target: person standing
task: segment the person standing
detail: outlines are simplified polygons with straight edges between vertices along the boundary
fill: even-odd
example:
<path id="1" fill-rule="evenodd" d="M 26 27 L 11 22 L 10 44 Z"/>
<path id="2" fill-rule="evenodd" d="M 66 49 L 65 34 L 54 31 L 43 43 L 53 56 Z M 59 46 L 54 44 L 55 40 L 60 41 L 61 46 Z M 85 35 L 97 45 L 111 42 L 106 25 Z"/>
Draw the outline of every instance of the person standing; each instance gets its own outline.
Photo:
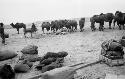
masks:
<path id="1" fill-rule="evenodd" d="M 32 23 L 32 29 L 35 33 L 37 30 L 37 29 L 34 23 Z"/>
<path id="2" fill-rule="evenodd" d="M 1 23 L 0 24 L 0 35 L 2 39 L 2 44 L 5 44 L 5 36 L 4 29 L 3 25 L 5 24 Z"/>

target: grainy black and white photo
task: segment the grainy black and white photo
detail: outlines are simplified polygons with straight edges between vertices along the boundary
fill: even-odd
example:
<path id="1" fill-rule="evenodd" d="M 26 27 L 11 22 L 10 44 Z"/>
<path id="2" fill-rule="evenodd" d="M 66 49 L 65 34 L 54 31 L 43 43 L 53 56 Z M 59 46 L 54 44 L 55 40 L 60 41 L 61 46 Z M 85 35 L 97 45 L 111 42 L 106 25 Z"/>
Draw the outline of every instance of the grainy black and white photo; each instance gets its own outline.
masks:
<path id="1" fill-rule="evenodd" d="M 125 79 L 125 0 L 0 0 L 0 59 L 0 79 Z"/>

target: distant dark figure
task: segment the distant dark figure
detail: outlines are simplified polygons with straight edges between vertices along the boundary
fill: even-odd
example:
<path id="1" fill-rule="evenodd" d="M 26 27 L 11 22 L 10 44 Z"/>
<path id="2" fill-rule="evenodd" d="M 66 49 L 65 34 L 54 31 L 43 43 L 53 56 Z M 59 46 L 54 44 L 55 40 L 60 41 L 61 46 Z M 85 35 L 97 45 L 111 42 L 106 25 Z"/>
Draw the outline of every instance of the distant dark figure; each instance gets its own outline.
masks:
<path id="1" fill-rule="evenodd" d="M 80 32 L 82 32 L 84 30 L 83 27 L 84 29 L 85 19 L 86 18 L 82 18 L 79 20 Z"/>
<path id="2" fill-rule="evenodd" d="M 65 26 L 68 30 L 68 32 L 73 32 L 77 30 L 77 25 L 78 25 L 76 20 L 64 20 L 65 22 Z"/>
<path id="3" fill-rule="evenodd" d="M 68 20 L 64 19 L 66 20 L 59 20 L 51 21 L 51 31 L 56 32 L 59 30 L 64 29 L 62 28 L 66 27 L 69 33 L 69 31 L 73 31 L 77 30 L 77 21 L 75 20 Z"/>
<path id="4" fill-rule="evenodd" d="M 95 25 L 95 23 L 99 23 L 99 31 L 103 31 L 104 29 L 104 18 L 103 17 L 105 16 L 101 15 L 94 15 L 94 16 L 90 18 L 91 26 L 91 30 L 94 31 L 96 30 Z"/>
<path id="5" fill-rule="evenodd" d="M 69 20 L 69 22 L 68 22 L 70 26 L 72 31 L 78 30 L 77 29 L 77 25 L 78 25 L 76 20 Z"/>
<path id="6" fill-rule="evenodd" d="M 31 28 L 28 28 L 24 27 L 24 36 L 27 37 L 25 36 L 27 33 L 31 33 L 31 37 L 32 37 L 32 33 L 36 32 L 37 30 L 37 29 L 34 23 L 33 22 Z"/>
<path id="7" fill-rule="evenodd" d="M 5 44 L 5 34 L 3 25 L 5 24 L 1 23 L 0 24 L 0 35 L 2 39 L 2 43 Z"/>
<path id="8" fill-rule="evenodd" d="M 59 24 L 58 28 L 60 29 L 64 29 L 62 28 L 66 27 L 67 20 L 66 19 L 64 20 L 58 20 L 58 26 Z"/>
<path id="9" fill-rule="evenodd" d="M 10 25 L 14 28 L 16 28 L 18 32 L 19 35 L 19 29 L 21 28 L 25 28 L 27 26 L 23 23 L 16 23 L 15 26 L 12 22 Z"/>
<path id="10" fill-rule="evenodd" d="M 56 21 L 51 21 L 51 31 L 56 32 L 60 29 L 60 26 L 62 26 L 62 22 L 61 24 L 62 21 L 54 20 Z"/>
<path id="11" fill-rule="evenodd" d="M 99 15 L 103 15 L 103 18 L 105 22 L 109 22 L 109 29 L 113 29 L 111 27 L 111 24 L 114 18 L 114 14 L 112 13 L 108 13 L 104 14 L 102 13 Z"/>
<path id="12" fill-rule="evenodd" d="M 43 22 L 41 26 L 42 28 L 43 33 L 44 33 L 44 29 L 45 27 L 48 32 L 50 29 L 51 24 L 48 22 Z"/>
<path id="13" fill-rule="evenodd" d="M 124 28 L 125 30 L 125 25 L 124 27 L 125 21 L 125 13 L 119 12 L 121 11 L 116 11 L 114 19 L 114 28 L 115 26 L 116 21 L 118 26 L 119 26 L 119 30 L 121 30 L 122 28 L 123 25 L 123 30 Z"/>
<path id="14" fill-rule="evenodd" d="M 37 29 L 34 23 L 32 23 L 32 27 L 31 27 L 34 31 L 35 33 L 37 30 Z"/>

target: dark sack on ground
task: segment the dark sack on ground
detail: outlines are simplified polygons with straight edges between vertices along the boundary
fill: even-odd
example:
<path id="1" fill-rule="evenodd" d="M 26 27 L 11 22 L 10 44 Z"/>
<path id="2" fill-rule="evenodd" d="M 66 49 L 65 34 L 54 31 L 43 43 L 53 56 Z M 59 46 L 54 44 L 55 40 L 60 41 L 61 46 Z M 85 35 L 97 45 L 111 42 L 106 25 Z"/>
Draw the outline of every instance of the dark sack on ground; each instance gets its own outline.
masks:
<path id="1" fill-rule="evenodd" d="M 54 58 L 48 58 L 40 61 L 40 64 L 48 65 L 51 64 L 51 63 L 56 61 L 56 58 L 52 57 Z"/>
<path id="2" fill-rule="evenodd" d="M 61 51 L 57 53 L 58 55 L 58 57 L 65 57 L 69 54 L 68 53 L 64 51 Z"/>
<path id="3" fill-rule="evenodd" d="M 38 46 L 33 45 L 29 45 L 25 47 L 20 51 L 24 54 L 38 54 L 38 49 L 37 51 L 38 47 Z"/>
<path id="4" fill-rule="evenodd" d="M 11 66 L 6 64 L 2 66 L 0 66 L 0 79 L 14 79 L 15 75 L 15 73 Z"/>
<path id="5" fill-rule="evenodd" d="M 34 54 L 22 54 L 22 56 L 18 59 L 21 60 L 27 60 L 31 62 L 34 62 L 39 61 L 43 58 L 42 57 L 38 57 L 38 55 Z"/>
<path id="6" fill-rule="evenodd" d="M 111 39 L 112 40 L 104 41 L 101 45 L 101 46 L 104 50 L 109 51 L 122 51 L 123 49 L 123 47 L 120 43 L 115 40 Z"/>
<path id="7" fill-rule="evenodd" d="M 53 69 L 61 67 L 60 63 L 59 63 L 54 62 L 50 64 L 43 67 L 42 68 L 42 73 L 47 72 L 45 71 L 49 71 Z"/>
<path id="8" fill-rule="evenodd" d="M 4 51 L 0 51 L 0 61 L 7 60 L 7 59 L 11 59 L 17 56 L 18 54 L 13 51 L 9 50 L 2 50 Z"/>
<path id="9" fill-rule="evenodd" d="M 39 61 L 43 58 L 41 57 L 31 57 L 29 58 L 25 59 L 29 61 L 31 62 L 34 62 Z"/>
<path id="10" fill-rule="evenodd" d="M 54 52 L 48 52 L 44 55 L 44 59 L 50 58 L 52 58 L 50 57 L 55 58 L 53 57 L 58 58 L 58 54 Z"/>
<path id="11" fill-rule="evenodd" d="M 31 62 L 27 60 L 25 60 L 21 61 L 22 64 L 26 64 L 31 68 L 33 66 L 33 62 Z"/>
<path id="12" fill-rule="evenodd" d="M 16 73 L 25 73 L 29 71 L 30 69 L 30 67 L 26 64 L 18 64 L 16 65 L 15 65 L 14 69 Z"/>

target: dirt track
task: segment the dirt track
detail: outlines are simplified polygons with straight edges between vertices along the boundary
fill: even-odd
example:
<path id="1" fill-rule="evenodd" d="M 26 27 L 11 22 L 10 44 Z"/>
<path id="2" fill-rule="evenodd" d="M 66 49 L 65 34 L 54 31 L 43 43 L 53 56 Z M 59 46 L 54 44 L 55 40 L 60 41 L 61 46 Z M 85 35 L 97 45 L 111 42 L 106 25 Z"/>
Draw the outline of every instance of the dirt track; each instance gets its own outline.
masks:
<path id="1" fill-rule="evenodd" d="M 101 48 L 101 46 L 100 46 L 103 41 L 110 39 L 116 39 L 116 40 L 121 38 L 125 34 L 124 30 L 112 29 L 111 30 L 107 29 L 106 28 L 104 32 L 97 31 L 93 32 L 88 28 L 87 28 L 83 31 L 85 32 L 79 32 L 69 33 L 65 35 L 53 35 L 55 34 L 50 35 L 42 34 L 41 29 L 35 34 L 33 34 L 33 37 L 35 38 L 30 38 L 30 36 L 28 33 L 27 35 L 29 38 L 24 38 L 23 33 L 21 28 L 21 34 L 18 35 L 16 30 L 14 29 L 6 29 L 6 32 L 10 34 L 10 38 L 6 39 L 7 46 L 3 46 L 1 43 L 1 37 L 0 40 L 0 50 L 4 49 L 8 49 L 16 51 L 20 54 L 20 52 L 19 51 L 25 46 L 29 44 L 33 44 L 38 46 L 39 54 L 41 56 L 45 54 L 47 52 L 51 51 L 55 52 L 62 51 L 67 51 L 69 55 L 65 58 L 65 65 L 68 65 L 80 62 L 92 62 L 98 60 Z M 125 75 L 125 68 L 124 66 L 118 67 L 113 67 L 111 68 L 104 64 L 97 64 L 97 65 L 80 70 L 79 69 L 78 75 L 86 76 L 86 78 L 84 79 L 95 79 L 100 77 L 104 77 L 105 73 L 120 74 Z"/>

